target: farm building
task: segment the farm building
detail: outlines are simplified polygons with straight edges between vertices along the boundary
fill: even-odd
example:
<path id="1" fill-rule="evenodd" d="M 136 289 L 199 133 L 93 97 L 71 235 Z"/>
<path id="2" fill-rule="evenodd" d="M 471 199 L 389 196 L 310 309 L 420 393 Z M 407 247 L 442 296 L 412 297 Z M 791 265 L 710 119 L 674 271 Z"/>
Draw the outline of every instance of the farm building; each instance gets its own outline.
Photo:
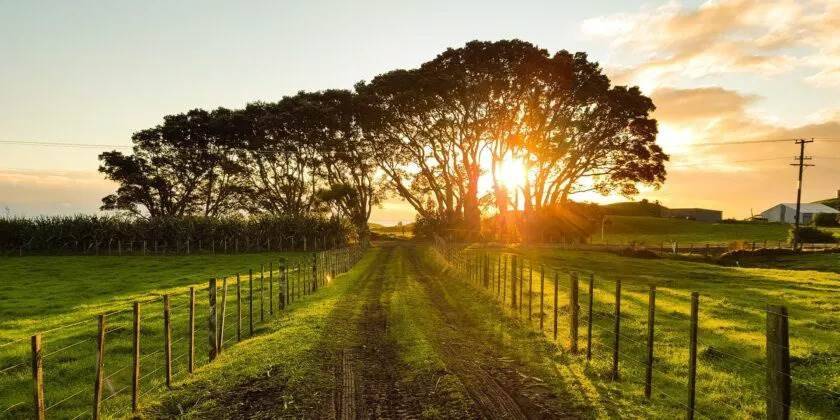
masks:
<path id="1" fill-rule="evenodd" d="M 686 219 L 707 222 L 718 222 L 722 220 L 722 211 L 716 210 L 697 208 L 675 208 L 671 209 L 665 209 L 663 213 L 663 217 L 668 217 Z"/>
<path id="2" fill-rule="evenodd" d="M 782 203 L 762 212 L 761 215 L 769 221 L 774 222 L 795 223 L 796 203 Z M 817 203 L 801 203 L 800 208 L 800 223 L 807 224 L 813 221 L 815 216 L 822 213 L 835 214 L 840 213 L 839 211 L 823 204 Z"/>

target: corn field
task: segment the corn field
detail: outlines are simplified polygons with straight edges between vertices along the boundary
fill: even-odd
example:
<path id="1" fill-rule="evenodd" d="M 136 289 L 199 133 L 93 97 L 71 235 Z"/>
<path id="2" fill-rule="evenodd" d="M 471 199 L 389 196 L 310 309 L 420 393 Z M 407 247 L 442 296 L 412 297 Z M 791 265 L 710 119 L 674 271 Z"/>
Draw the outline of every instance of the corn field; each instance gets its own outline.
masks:
<path id="1" fill-rule="evenodd" d="M 351 229 L 341 221 L 316 217 L 299 217 L 271 216 L 214 218 L 204 217 L 192 217 L 145 219 L 116 216 L 78 215 L 29 218 L 10 217 L 0 218 L 0 255 L 51 254 L 87 254 L 91 255 L 184 253 L 205 252 L 249 252 L 279 250 L 314 250 L 337 246 L 348 242 Z"/>

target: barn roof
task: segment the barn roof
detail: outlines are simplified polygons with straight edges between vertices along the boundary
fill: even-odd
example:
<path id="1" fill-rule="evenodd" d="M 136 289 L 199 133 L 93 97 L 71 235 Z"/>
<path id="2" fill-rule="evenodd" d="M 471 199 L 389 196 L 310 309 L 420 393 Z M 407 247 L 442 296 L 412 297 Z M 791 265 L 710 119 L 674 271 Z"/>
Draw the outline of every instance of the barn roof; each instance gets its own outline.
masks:
<path id="1" fill-rule="evenodd" d="M 801 213 L 824 213 L 835 214 L 840 213 L 839 211 L 824 204 L 818 203 L 801 203 L 800 208 Z M 781 205 L 785 206 L 795 211 L 796 207 L 796 203 L 782 203 Z"/>

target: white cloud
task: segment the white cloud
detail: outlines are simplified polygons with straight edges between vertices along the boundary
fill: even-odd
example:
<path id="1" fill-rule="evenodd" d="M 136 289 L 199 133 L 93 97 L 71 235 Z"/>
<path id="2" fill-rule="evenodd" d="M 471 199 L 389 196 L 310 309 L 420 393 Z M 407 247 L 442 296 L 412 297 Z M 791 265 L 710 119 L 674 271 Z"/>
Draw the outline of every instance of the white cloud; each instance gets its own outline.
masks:
<path id="1" fill-rule="evenodd" d="M 632 65 L 632 69 L 621 72 L 620 81 L 637 84 L 647 90 L 679 80 L 728 73 L 745 73 L 766 76 L 772 76 L 788 72 L 798 67 L 808 68 L 813 73 L 806 78 L 809 82 L 825 86 L 840 86 L 840 37 L 835 33 L 840 25 L 840 3 L 822 0 L 802 1 L 789 0 L 773 1 L 747 0 L 713 1 L 709 0 L 694 9 L 673 1 L 655 8 L 645 7 L 634 13 L 622 13 L 586 19 L 581 25 L 581 31 L 589 37 L 608 40 L 616 54 Z"/>

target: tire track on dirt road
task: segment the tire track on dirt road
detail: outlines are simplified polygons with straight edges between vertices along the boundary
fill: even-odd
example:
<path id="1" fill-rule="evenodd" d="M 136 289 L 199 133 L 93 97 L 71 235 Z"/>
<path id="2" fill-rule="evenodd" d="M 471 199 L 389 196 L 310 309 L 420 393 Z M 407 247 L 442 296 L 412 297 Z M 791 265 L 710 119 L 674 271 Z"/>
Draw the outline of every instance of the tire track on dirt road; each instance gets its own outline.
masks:
<path id="1" fill-rule="evenodd" d="M 429 274 L 429 268 L 424 266 L 416 254 L 418 249 L 412 247 L 409 251 L 409 271 L 416 276 L 427 292 L 433 305 L 447 325 L 441 326 L 441 330 L 434 343 L 445 363 L 459 378 L 486 418 L 523 419 L 538 419 L 579 418 L 575 415 L 566 413 L 561 402 L 553 392 L 541 383 L 527 380 L 528 376 L 520 373 L 517 369 L 500 366 L 502 358 L 497 355 L 493 348 L 473 332 L 478 330 L 469 324 L 467 315 L 462 313 L 462 309 L 448 303 L 440 280 Z"/>
<path id="2" fill-rule="evenodd" d="M 342 419 L 365 418 L 420 418 L 420 409 L 415 397 L 400 384 L 400 363 L 398 346 L 388 335 L 388 310 L 394 283 L 387 275 L 389 264 L 394 263 L 395 245 L 385 244 L 380 251 L 381 255 L 371 269 L 359 280 L 362 290 L 357 296 L 362 303 L 361 311 L 350 323 L 355 326 L 357 337 L 354 345 L 343 349 L 336 371 L 337 388 L 334 398 L 337 417 Z"/>

